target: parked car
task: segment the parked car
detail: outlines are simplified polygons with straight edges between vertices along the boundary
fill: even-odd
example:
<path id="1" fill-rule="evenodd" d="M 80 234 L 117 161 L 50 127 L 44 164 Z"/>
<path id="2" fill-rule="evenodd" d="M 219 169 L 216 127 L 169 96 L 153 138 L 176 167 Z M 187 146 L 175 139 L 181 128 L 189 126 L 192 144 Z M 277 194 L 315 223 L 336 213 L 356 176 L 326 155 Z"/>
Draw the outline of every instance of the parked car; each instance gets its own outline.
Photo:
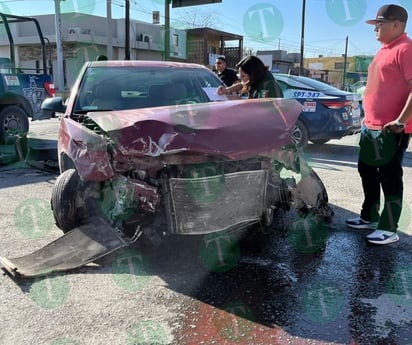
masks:
<path id="1" fill-rule="evenodd" d="M 353 93 L 341 90 L 325 83 L 308 77 L 275 73 L 274 76 L 282 88 L 285 98 L 293 98 L 299 101 L 303 106 L 303 110 L 294 128 L 292 137 L 294 142 L 304 148 L 310 141 L 315 144 L 323 144 L 332 139 L 339 139 L 347 135 L 359 132 L 361 119 L 361 110 L 357 96 Z"/>
<path id="2" fill-rule="evenodd" d="M 354 83 L 350 86 L 351 88 L 351 90 L 349 90 L 357 95 L 358 95 L 359 103 L 361 107 L 361 116 L 364 116 L 363 109 L 363 102 L 364 94 L 366 87 L 367 80 L 361 80 Z"/>
<path id="3" fill-rule="evenodd" d="M 291 131 L 303 107 L 296 100 L 277 98 L 217 101 L 216 89 L 222 82 L 212 71 L 200 65 L 171 62 L 145 61 L 93 61 L 84 65 L 66 103 L 59 96 L 45 101 L 42 108 L 61 113 L 58 146 L 60 174 L 52 189 L 51 204 L 56 224 L 66 235 L 32 255 L 14 260 L 0 258 L 0 262 L 10 273 L 28 277 L 77 267 L 134 242 L 144 240 L 154 245 L 169 235 L 199 235 L 247 229 L 250 225 L 260 223 L 263 227 L 251 227 L 256 231 L 270 225 L 277 210 L 284 212 L 294 207 L 299 214 L 327 220 L 333 215 L 324 185 L 313 169 L 304 161 L 295 145 L 291 145 Z M 306 230 L 303 225 L 302 236 L 307 237 Z"/>
<path id="4" fill-rule="evenodd" d="M 349 91 L 360 94 L 363 96 L 364 90 L 366 86 L 367 80 L 360 80 L 350 85 L 348 91 Z"/>

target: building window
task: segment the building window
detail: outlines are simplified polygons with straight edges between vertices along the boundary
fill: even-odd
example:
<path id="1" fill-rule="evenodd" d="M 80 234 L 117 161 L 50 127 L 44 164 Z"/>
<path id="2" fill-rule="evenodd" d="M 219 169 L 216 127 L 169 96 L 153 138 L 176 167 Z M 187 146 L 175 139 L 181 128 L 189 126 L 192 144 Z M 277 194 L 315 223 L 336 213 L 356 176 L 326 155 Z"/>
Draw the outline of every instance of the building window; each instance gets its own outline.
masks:
<path id="1" fill-rule="evenodd" d="M 173 44 L 174 46 L 178 46 L 179 45 L 179 41 L 178 37 L 179 38 L 177 34 L 173 34 L 172 41 L 173 39 Z"/>
<path id="2" fill-rule="evenodd" d="M 338 70 L 343 70 L 344 68 L 344 62 L 335 62 L 335 69 Z M 348 65 L 348 62 L 346 66 L 348 67 L 349 63 Z"/>

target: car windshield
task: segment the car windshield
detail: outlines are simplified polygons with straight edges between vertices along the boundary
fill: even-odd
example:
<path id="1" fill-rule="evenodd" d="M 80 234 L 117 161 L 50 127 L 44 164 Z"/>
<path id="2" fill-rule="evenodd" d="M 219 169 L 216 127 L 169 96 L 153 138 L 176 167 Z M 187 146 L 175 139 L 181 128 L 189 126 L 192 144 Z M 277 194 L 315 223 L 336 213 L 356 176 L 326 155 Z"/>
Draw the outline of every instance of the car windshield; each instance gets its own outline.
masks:
<path id="1" fill-rule="evenodd" d="M 103 67 L 89 68 L 82 81 L 75 106 L 75 112 L 97 111 L 130 109 L 194 103 L 202 103 L 212 101 L 208 96 L 211 90 L 215 90 L 221 83 L 220 79 L 212 72 L 205 69 L 185 68 L 174 68 L 146 67 L 142 68 L 136 67 L 115 67 L 111 68 Z"/>

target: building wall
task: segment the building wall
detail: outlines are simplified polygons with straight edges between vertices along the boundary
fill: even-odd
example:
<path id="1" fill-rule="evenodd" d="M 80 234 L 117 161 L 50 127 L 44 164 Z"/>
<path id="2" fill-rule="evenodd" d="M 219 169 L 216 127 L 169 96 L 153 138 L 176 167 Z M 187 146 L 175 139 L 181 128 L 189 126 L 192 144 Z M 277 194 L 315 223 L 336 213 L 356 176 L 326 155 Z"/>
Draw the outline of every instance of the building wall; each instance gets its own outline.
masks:
<path id="1" fill-rule="evenodd" d="M 81 67 L 85 61 L 94 60 L 100 55 L 107 55 L 108 37 L 107 39 L 108 26 L 112 37 L 112 59 L 125 59 L 125 19 L 113 19 L 109 22 L 105 17 L 101 17 L 75 13 L 62 14 L 61 26 L 64 61 L 64 84 L 67 89 L 71 88 Z M 186 31 L 170 28 L 170 60 L 187 61 L 212 67 L 209 57 L 227 52 L 229 66 L 235 65 L 242 57 L 242 50 L 237 47 L 221 47 L 222 41 L 219 35 L 211 35 L 205 39 L 204 35 L 198 36 L 189 36 Z M 130 20 L 130 59 L 149 60 L 165 60 L 164 51 L 164 26 Z M 38 37 L 33 35 L 33 26 L 25 23 L 19 23 L 11 27 L 16 37 L 15 41 L 16 45 L 15 54 L 17 66 L 36 68 L 41 60 Z M 319 78 L 337 86 L 342 86 L 343 57 L 318 57 L 304 60 L 305 67 L 312 77 Z M 44 35 L 50 43 L 50 50 L 47 57 L 54 76 L 58 76 L 57 69 L 56 39 L 55 32 L 55 15 L 50 15 L 37 16 Z M 289 53 L 280 50 L 276 51 L 260 51 L 259 54 L 269 54 L 273 57 L 271 66 L 281 72 L 288 73 L 295 68 L 300 57 L 299 53 Z M 354 58 L 348 58 L 347 72 L 359 72 L 359 78 L 364 79 L 364 72 L 358 70 L 365 69 L 370 62 L 370 57 Z M 0 56 L 9 57 L 8 40 L 0 35 Z M 355 79 L 351 73 L 351 79 Z"/>
<path id="2" fill-rule="evenodd" d="M 213 70 L 215 68 L 214 64 L 217 56 L 222 55 L 226 57 L 227 66 L 233 68 L 239 62 L 242 57 L 242 53 L 243 37 L 238 35 L 234 35 L 209 28 L 197 28 L 188 30 L 187 41 L 187 60 L 190 62 L 201 64 L 206 66 Z M 237 42 L 237 47 L 233 42 Z M 230 43 L 230 46 L 225 46 Z"/>
<path id="3" fill-rule="evenodd" d="M 300 53 L 295 53 L 291 54 L 284 50 L 266 50 L 264 51 L 257 51 L 256 55 L 268 66 L 268 68 L 274 72 L 281 73 L 287 73 L 296 74 L 295 66 L 296 62 L 298 62 L 300 58 Z"/>
<path id="4" fill-rule="evenodd" d="M 108 55 L 107 21 L 106 17 L 101 17 L 75 13 L 67 13 L 61 15 L 61 27 L 64 73 L 64 85 L 66 89 L 70 89 L 74 82 L 81 67 L 85 61 L 94 60 L 100 55 Z M 164 51 L 164 26 L 130 20 L 130 59 L 149 60 L 165 60 Z M 40 52 L 40 42 L 38 36 L 33 34 L 33 24 L 19 23 L 10 27 L 14 33 L 16 47 L 15 52 L 16 66 L 35 68 L 41 59 Z M 43 35 L 50 43 L 47 59 L 54 76 L 58 76 L 57 69 L 56 38 L 55 31 L 55 15 L 50 15 L 35 16 L 41 27 Z M 109 29 L 112 35 L 112 59 L 125 59 L 125 19 L 111 19 Z M 187 37 L 186 31 L 170 28 L 170 60 L 186 61 L 187 57 L 186 53 L 187 49 L 186 45 Z M 8 40 L 0 34 L 0 56 L 10 57 L 8 44 Z"/>
<path id="5" fill-rule="evenodd" d="M 199 39 L 192 39 L 188 42 L 187 47 L 187 54 L 188 60 L 194 63 L 203 64 L 204 62 L 204 44 L 203 40 Z"/>
<path id="6" fill-rule="evenodd" d="M 304 59 L 304 66 L 309 72 L 309 76 L 317 79 L 321 79 L 338 88 L 345 88 L 347 84 L 351 84 L 359 80 L 363 80 L 367 78 L 367 68 L 372 59 L 370 56 L 357 56 L 347 57 L 346 72 L 346 77 L 343 76 L 344 68 L 344 56 L 338 57 L 326 57 L 308 58 Z"/>

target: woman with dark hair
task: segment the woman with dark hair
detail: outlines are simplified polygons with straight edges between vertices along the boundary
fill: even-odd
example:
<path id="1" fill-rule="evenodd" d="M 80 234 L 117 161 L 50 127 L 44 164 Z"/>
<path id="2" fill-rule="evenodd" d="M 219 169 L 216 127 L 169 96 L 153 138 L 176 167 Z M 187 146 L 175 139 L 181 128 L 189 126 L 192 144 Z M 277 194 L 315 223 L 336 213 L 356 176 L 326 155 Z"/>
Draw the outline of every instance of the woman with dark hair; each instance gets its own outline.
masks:
<path id="1" fill-rule="evenodd" d="M 260 59 L 255 56 L 247 56 L 237 63 L 236 66 L 238 70 L 241 83 L 235 84 L 229 87 L 220 86 L 217 91 L 219 95 L 227 94 L 231 94 L 235 92 L 240 92 L 241 95 L 247 95 L 248 98 L 264 98 L 268 97 L 279 98 L 283 98 L 283 93 L 279 85 L 276 81 L 272 74 Z"/>

